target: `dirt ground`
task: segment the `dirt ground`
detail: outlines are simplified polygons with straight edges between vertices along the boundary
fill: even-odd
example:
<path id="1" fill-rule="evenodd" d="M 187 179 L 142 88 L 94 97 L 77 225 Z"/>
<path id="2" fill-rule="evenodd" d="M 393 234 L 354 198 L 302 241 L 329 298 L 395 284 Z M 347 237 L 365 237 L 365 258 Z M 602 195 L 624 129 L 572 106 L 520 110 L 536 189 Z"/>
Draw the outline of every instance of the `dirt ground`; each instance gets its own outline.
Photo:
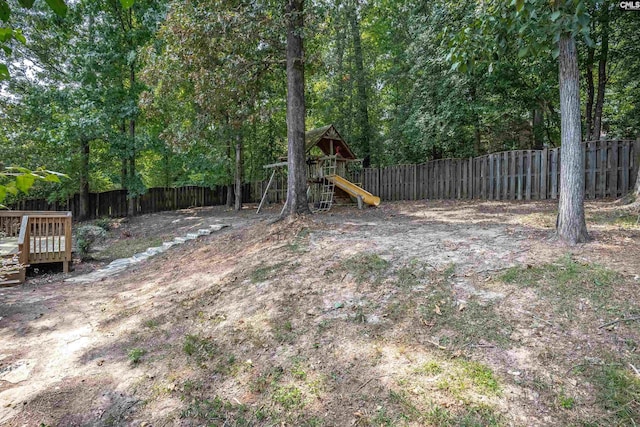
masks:
<path id="1" fill-rule="evenodd" d="M 336 426 L 637 425 L 640 420 L 640 231 L 636 215 L 608 201 L 587 203 L 588 226 L 594 241 L 571 248 L 554 240 L 555 202 L 469 202 L 423 201 L 384 204 L 376 209 L 335 208 L 329 213 L 273 223 L 278 207 L 257 216 L 250 208 L 238 214 L 217 207 L 141 216 L 128 222 L 116 222 L 91 262 L 76 263 L 72 276 L 87 273 L 108 261 L 211 224 L 226 223 L 232 227 L 169 250 L 117 275 L 92 284 L 65 283 L 63 273 L 49 272 L 32 277 L 24 286 L 0 289 L 0 424 L 12 426 L 188 426 L 279 425 Z"/>

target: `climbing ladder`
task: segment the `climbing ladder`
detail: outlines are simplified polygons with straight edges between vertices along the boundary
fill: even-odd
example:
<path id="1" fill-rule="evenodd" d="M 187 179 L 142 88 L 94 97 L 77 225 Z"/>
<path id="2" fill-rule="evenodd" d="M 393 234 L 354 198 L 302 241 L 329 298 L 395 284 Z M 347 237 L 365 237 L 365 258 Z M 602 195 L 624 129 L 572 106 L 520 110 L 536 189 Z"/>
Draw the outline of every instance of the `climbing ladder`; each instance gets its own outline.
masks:
<path id="1" fill-rule="evenodd" d="M 320 199 L 314 210 L 315 212 L 328 211 L 331 209 L 333 201 L 335 189 L 335 185 L 333 181 L 326 179 L 328 177 L 336 174 L 336 156 L 328 156 L 323 160 L 320 179 L 322 180 L 321 184 Z"/>

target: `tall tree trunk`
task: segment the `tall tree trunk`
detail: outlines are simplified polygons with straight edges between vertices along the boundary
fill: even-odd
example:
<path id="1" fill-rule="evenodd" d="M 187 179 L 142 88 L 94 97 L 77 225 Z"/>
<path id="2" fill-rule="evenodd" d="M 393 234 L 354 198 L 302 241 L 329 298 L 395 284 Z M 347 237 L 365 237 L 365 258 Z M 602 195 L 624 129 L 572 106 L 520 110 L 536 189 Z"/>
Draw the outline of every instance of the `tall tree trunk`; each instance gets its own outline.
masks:
<path id="1" fill-rule="evenodd" d="M 586 67 L 587 92 L 585 113 L 586 119 L 585 140 L 590 141 L 594 139 L 593 132 L 593 106 L 595 94 L 593 72 L 595 48 L 589 46 Z"/>
<path id="2" fill-rule="evenodd" d="M 355 75 L 357 95 L 358 114 L 359 140 L 359 145 L 363 151 L 363 156 L 370 156 L 374 164 L 379 164 L 378 153 L 371 149 L 371 132 L 368 113 L 368 101 L 366 75 L 365 74 L 361 37 L 359 25 L 359 21 L 355 4 L 352 4 L 349 8 L 350 15 L 349 17 L 354 49 Z"/>
<path id="3" fill-rule="evenodd" d="M 640 135 L 636 139 L 634 146 L 633 154 L 635 162 L 635 166 L 634 170 L 636 174 L 636 180 L 633 191 L 634 201 L 638 201 L 640 198 L 640 165 L 640 149 Z"/>
<path id="4" fill-rule="evenodd" d="M 135 181 L 136 161 L 135 138 L 135 120 L 130 120 L 129 127 L 131 146 L 131 154 L 130 154 L 128 171 L 129 175 L 129 186 L 131 187 Z M 134 216 L 136 213 L 136 200 L 135 196 L 131 193 L 131 188 L 128 188 L 128 216 Z"/>
<path id="5" fill-rule="evenodd" d="M 129 171 L 129 178 L 130 176 L 129 185 L 132 186 L 135 181 L 136 164 L 135 163 L 136 152 L 135 129 L 135 119 L 132 118 L 129 122 L 129 143 L 131 144 L 130 148 Z M 136 213 L 136 200 L 129 187 L 128 196 L 128 216 L 134 216 Z M 130 87 L 132 91 L 135 84 L 135 68 L 133 62 L 130 66 Z"/>
<path id="6" fill-rule="evenodd" d="M 337 108 L 336 112 L 335 125 L 339 132 L 343 132 L 347 129 L 344 123 L 345 94 L 344 67 L 345 34 L 343 27 L 342 18 L 341 20 L 337 22 L 336 31 L 336 76 L 337 76 L 335 101 Z M 342 14 L 339 15 L 341 18 Z"/>
<path id="7" fill-rule="evenodd" d="M 165 146 L 164 149 L 163 155 L 164 171 L 164 187 L 168 189 L 171 185 L 171 173 L 170 154 L 169 147 Z"/>
<path id="8" fill-rule="evenodd" d="M 532 127 L 533 133 L 533 149 L 540 150 L 544 148 L 544 116 L 543 111 L 540 105 L 539 105 L 534 108 L 533 113 L 533 123 Z"/>
<path id="9" fill-rule="evenodd" d="M 307 179 L 307 169 L 305 159 L 305 113 L 304 80 L 304 59 L 302 34 L 304 26 L 303 12 L 304 0 L 288 0 L 286 8 L 288 20 L 286 54 L 287 58 L 287 126 L 288 148 L 288 184 L 286 210 L 290 216 L 309 212 L 306 193 Z"/>
<path id="10" fill-rule="evenodd" d="M 85 220 L 89 218 L 89 164 L 90 148 L 89 139 L 82 137 L 80 144 L 80 183 L 79 206 L 79 220 Z"/>
<path id="11" fill-rule="evenodd" d="M 557 235 L 571 245 L 589 240 L 586 226 L 584 208 L 584 157 L 582 149 L 581 137 L 580 96 L 578 59 L 574 36 L 564 33 L 559 39 L 559 77 L 561 120 L 561 166 L 559 207 L 557 223 Z"/>
<path id="12" fill-rule="evenodd" d="M 242 144 L 242 137 L 240 134 L 240 130 L 238 130 L 238 135 L 236 136 L 235 155 L 235 173 L 234 177 L 235 185 L 235 199 L 234 210 L 239 212 L 242 208 L 242 175 L 243 167 Z"/>
<path id="13" fill-rule="evenodd" d="M 233 169 L 230 167 L 228 178 L 231 181 L 228 181 L 227 187 L 226 202 L 226 206 L 230 208 L 234 206 L 234 185 L 231 178 Z M 232 144 L 229 138 L 227 145 L 227 155 L 229 166 L 231 166 L 232 152 Z"/>
<path id="14" fill-rule="evenodd" d="M 480 120 L 479 115 L 475 109 L 477 97 L 475 85 L 472 82 L 469 92 L 473 110 L 474 139 L 474 155 L 479 157 L 481 149 L 481 139 Z"/>
<path id="15" fill-rule="evenodd" d="M 128 162 L 127 145 L 124 141 L 124 146 L 122 147 L 123 151 L 121 163 L 121 189 L 127 190 L 128 186 Z M 120 128 L 122 136 L 122 140 L 126 141 L 127 137 L 126 121 L 123 118 Z"/>
<path id="16" fill-rule="evenodd" d="M 600 56 L 598 64 L 598 76 L 597 95 L 594 114 L 593 127 L 594 140 L 598 140 L 601 138 L 602 128 L 602 115 L 607 77 L 606 67 L 608 56 L 609 34 L 609 5 L 604 3 L 601 17 L 602 35 Z"/>

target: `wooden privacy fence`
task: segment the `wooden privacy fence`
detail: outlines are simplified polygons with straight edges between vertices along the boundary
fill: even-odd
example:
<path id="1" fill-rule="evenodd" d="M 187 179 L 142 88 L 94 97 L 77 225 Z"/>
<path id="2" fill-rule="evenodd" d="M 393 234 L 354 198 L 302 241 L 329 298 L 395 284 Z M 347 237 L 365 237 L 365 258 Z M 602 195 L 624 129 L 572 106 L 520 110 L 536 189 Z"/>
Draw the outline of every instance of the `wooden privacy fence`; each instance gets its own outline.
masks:
<path id="1" fill-rule="evenodd" d="M 193 186 L 170 188 L 149 188 L 146 193 L 135 198 L 136 214 L 143 214 L 196 207 L 221 205 L 226 203 L 227 190 L 226 186 L 205 187 Z M 112 217 L 123 217 L 127 215 L 128 209 L 128 201 L 125 190 L 116 190 L 100 193 L 89 193 L 89 218 Z M 72 212 L 75 219 L 79 217 L 80 203 L 79 196 L 77 194 L 63 202 L 49 202 L 45 199 L 34 199 L 20 201 L 14 205 L 12 209 L 25 210 L 54 211 L 64 210 Z M 243 203 L 259 202 L 263 183 L 261 182 L 243 184 Z"/>
<path id="2" fill-rule="evenodd" d="M 388 201 L 430 199 L 477 199 L 500 200 L 556 199 L 559 195 L 560 181 L 560 148 L 538 150 L 521 150 L 496 153 L 468 159 L 443 159 L 415 165 L 403 165 L 363 169 L 361 178 L 364 189 Z M 595 141 L 583 144 L 585 159 L 585 194 L 586 198 L 618 197 L 623 196 L 633 187 L 638 168 L 638 156 L 640 152 L 640 141 Z"/>

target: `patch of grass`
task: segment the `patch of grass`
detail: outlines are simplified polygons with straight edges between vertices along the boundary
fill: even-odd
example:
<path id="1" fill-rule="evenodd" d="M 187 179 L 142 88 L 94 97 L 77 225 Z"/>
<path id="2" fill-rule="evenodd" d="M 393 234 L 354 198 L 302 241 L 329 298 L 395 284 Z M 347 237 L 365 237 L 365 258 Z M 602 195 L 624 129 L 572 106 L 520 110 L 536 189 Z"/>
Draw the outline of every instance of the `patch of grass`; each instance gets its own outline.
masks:
<path id="1" fill-rule="evenodd" d="M 384 274 L 389 269 L 389 262 L 382 258 L 378 254 L 364 253 L 353 256 L 343 261 L 342 266 L 348 273 L 352 274 L 357 283 L 369 282 L 373 284 L 380 284 L 384 278 Z"/>
<path id="2" fill-rule="evenodd" d="M 431 325 L 434 331 L 446 330 L 455 332 L 450 341 L 454 346 L 459 346 L 486 341 L 502 347 L 507 347 L 511 344 L 510 336 L 513 331 L 513 327 L 510 322 L 506 321 L 496 314 L 495 303 L 480 304 L 477 300 L 469 300 L 461 311 L 450 285 L 442 281 L 430 284 L 431 290 L 418 310 L 423 321 Z"/>
<path id="3" fill-rule="evenodd" d="M 376 412 L 373 417 L 369 421 L 370 425 L 375 426 L 388 426 L 390 427 L 395 425 L 392 417 L 388 413 L 384 407 L 380 407 Z"/>
<path id="4" fill-rule="evenodd" d="M 301 390 L 297 387 L 293 385 L 289 385 L 285 386 L 282 386 L 275 389 L 272 397 L 274 401 L 282 406 L 286 410 L 299 409 L 303 408 L 305 404 L 303 395 Z"/>
<path id="5" fill-rule="evenodd" d="M 142 358 L 146 353 L 147 352 L 143 349 L 137 348 L 132 348 L 134 349 L 130 349 L 128 353 L 128 357 L 132 364 L 136 365 L 140 362 Z"/>
<path id="6" fill-rule="evenodd" d="M 455 273 L 456 267 L 455 263 L 452 263 L 447 266 L 447 268 L 442 272 L 444 280 L 449 280 Z"/>
<path id="7" fill-rule="evenodd" d="M 423 364 L 418 367 L 414 370 L 415 373 L 425 375 L 429 375 L 431 376 L 441 374 L 443 371 L 443 367 L 439 363 L 434 361 L 430 361 Z"/>
<path id="8" fill-rule="evenodd" d="M 277 275 L 277 273 L 285 267 L 289 263 L 285 262 L 282 262 L 271 265 L 263 266 L 257 268 L 250 273 L 250 279 L 252 283 L 259 283 L 264 282 L 268 280 Z"/>
<path id="9" fill-rule="evenodd" d="M 569 256 L 565 256 L 556 263 L 544 264 L 536 266 L 514 267 L 506 270 L 500 277 L 503 282 L 536 288 L 541 296 L 556 302 L 555 307 L 566 312 L 571 312 L 577 301 L 581 298 L 587 298 L 593 305 L 596 310 L 609 301 L 613 291 L 613 285 L 620 279 L 620 275 L 616 272 L 595 264 L 586 264 L 575 261 Z"/>
<path id="10" fill-rule="evenodd" d="M 606 365 L 595 369 L 590 378 L 598 391 L 598 402 L 608 411 L 620 421 L 620 425 L 635 425 L 634 421 L 640 420 L 640 379 L 621 367 L 614 365 Z"/>
<path id="11" fill-rule="evenodd" d="M 480 363 L 471 361 L 462 361 L 461 364 L 465 375 L 474 385 L 478 390 L 488 395 L 497 395 L 500 391 L 500 387 L 490 368 Z"/>
<path id="12" fill-rule="evenodd" d="M 282 344 L 284 343 L 291 344 L 295 342 L 297 335 L 294 331 L 291 321 L 287 320 L 285 321 L 277 321 L 272 324 L 273 331 L 274 337 L 276 341 Z"/>
<path id="13" fill-rule="evenodd" d="M 427 281 L 429 277 L 429 273 L 426 266 L 421 265 L 419 261 L 414 259 L 407 265 L 398 268 L 396 272 L 397 282 L 397 286 L 403 289 L 409 290 L 418 286 Z"/>
<path id="14" fill-rule="evenodd" d="M 638 214 L 623 210 L 600 213 L 596 213 L 588 216 L 588 222 L 604 225 L 614 225 L 623 228 L 637 228 L 640 226 L 638 222 Z"/>
<path id="15" fill-rule="evenodd" d="M 204 422 L 210 425 L 218 425 L 239 426 L 248 426 L 253 425 L 253 420 L 258 418 L 256 413 L 251 413 L 248 407 L 242 404 L 235 404 L 216 396 L 211 399 L 192 398 L 190 404 L 181 413 L 180 417 Z"/>
<path id="16" fill-rule="evenodd" d="M 478 362 L 463 360 L 456 360 L 453 365 L 446 369 L 446 375 L 442 376 L 436 384 L 439 389 L 448 392 L 456 398 L 468 402 L 469 398 L 477 395 L 486 396 L 495 396 L 500 394 L 501 390 L 500 386 L 498 382 L 490 368 Z"/>
<path id="17" fill-rule="evenodd" d="M 187 355 L 195 358 L 196 360 L 201 361 L 215 357 L 219 353 L 216 345 L 211 341 L 192 334 L 186 336 L 183 345 L 183 350 Z"/>
<path id="18" fill-rule="evenodd" d="M 283 367 L 274 367 L 258 375 L 254 380 L 250 382 L 249 387 L 252 392 L 258 393 L 262 393 L 271 387 L 275 387 L 283 376 L 284 372 Z"/>
<path id="19" fill-rule="evenodd" d="M 310 230 L 307 228 L 302 228 L 296 235 L 291 243 L 287 244 L 287 249 L 295 253 L 303 253 L 307 251 L 307 239 L 310 234 Z"/>
<path id="20" fill-rule="evenodd" d="M 389 400 L 394 403 L 402 407 L 403 411 L 402 418 L 411 419 L 416 419 L 421 416 L 420 412 L 413 403 L 407 395 L 406 391 L 401 391 L 397 392 L 393 390 L 389 390 Z"/>
<path id="21" fill-rule="evenodd" d="M 115 242 L 101 251 L 94 254 L 94 258 L 97 260 L 106 261 L 122 258 L 127 258 L 133 256 L 134 254 L 144 252 L 150 247 L 156 247 L 161 245 L 163 241 L 162 238 L 154 236 L 150 236 L 146 237 L 141 237 L 121 239 Z"/>
<path id="22" fill-rule="evenodd" d="M 425 414 L 425 419 L 429 424 L 440 427 L 458 427 L 462 426 L 467 427 L 496 427 L 503 424 L 503 420 L 501 416 L 495 412 L 494 408 L 484 405 L 468 407 L 461 411 L 455 412 L 450 411 L 439 406 L 435 406 Z"/>
<path id="23" fill-rule="evenodd" d="M 143 322 L 143 326 L 150 329 L 157 328 L 155 327 L 159 326 L 159 322 L 155 319 L 148 319 Z"/>
<path id="24" fill-rule="evenodd" d="M 569 410 L 574 408 L 575 404 L 575 400 L 573 397 L 567 396 L 563 393 L 560 393 L 557 398 L 557 402 L 559 407 L 563 409 Z"/>
<path id="25" fill-rule="evenodd" d="M 295 363 L 292 367 L 290 372 L 293 377 L 300 380 L 306 380 L 307 376 L 307 374 L 303 367 L 301 363 Z"/>

